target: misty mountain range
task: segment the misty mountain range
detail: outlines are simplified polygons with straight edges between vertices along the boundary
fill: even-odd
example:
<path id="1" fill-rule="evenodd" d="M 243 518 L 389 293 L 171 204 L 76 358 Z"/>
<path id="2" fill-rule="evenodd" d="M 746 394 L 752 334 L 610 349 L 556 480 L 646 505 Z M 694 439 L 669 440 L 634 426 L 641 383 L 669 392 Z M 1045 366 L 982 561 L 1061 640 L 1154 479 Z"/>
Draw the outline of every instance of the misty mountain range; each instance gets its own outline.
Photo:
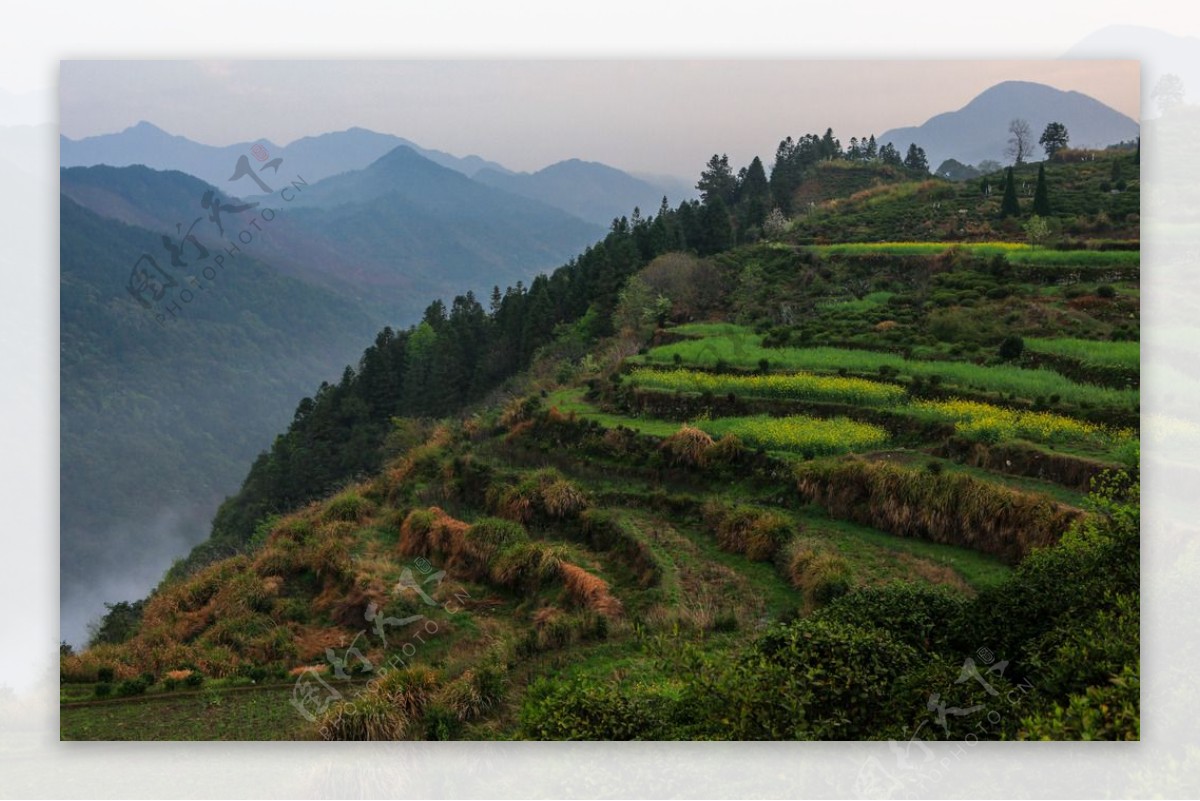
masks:
<path id="1" fill-rule="evenodd" d="M 553 207 L 488 187 L 437 165 L 402 145 L 363 169 L 304 184 L 294 175 L 270 176 L 279 194 L 241 199 L 221 195 L 216 188 L 180 171 L 162 172 L 140 166 L 68 168 L 61 171 L 61 193 L 100 215 L 170 235 L 177 243 L 188 231 L 207 249 L 218 254 L 237 246 L 236 257 L 247 253 L 287 275 L 355 301 L 380 325 L 411 322 L 431 299 L 471 290 L 481 295 L 561 264 L 603 234 L 604 228 L 583 221 Z M 224 232 L 211 220 L 211 210 L 202 207 L 205 192 L 214 192 L 225 209 L 258 203 L 257 208 L 219 214 Z M 273 220 L 266 222 L 267 209 L 272 209 Z"/>
<path id="2" fill-rule="evenodd" d="M 473 155 L 460 158 L 438 150 L 424 148 L 404 138 L 356 127 L 347 130 L 302 138 L 283 147 L 267 140 L 243 142 L 223 147 L 205 145 L 165 131 L 144 120 L 120 132 L 74 140 L 60 136 L 61 167 L 106 165 L 116 167 L 142 165 L 158 170 L 176 170 L 192 175 L 230 194 L 249 195 L 265 192 L 246 175 L 231 183 L 238 161 L 253 152 L 268 165 L 279 159 L 279 163 L 261 176 L 264 181 L 280 171 L 314 182 L 364 169 L 398 148 L 407 149 L 435 165 L 473 179 L 477 182 L 550 205 L 594 224 L 607 227 L 614 218 L 629 214 L 636 205 L 646 214 L 656 210 L 665 194 L 675 203 L 696 195 L 694 188 L 681 195 L 678 181 L 654 182 L 634 177 L 607 165 L 574 159 L 558 163 L 534 173 L 516 173 L 499 164 Z"/>

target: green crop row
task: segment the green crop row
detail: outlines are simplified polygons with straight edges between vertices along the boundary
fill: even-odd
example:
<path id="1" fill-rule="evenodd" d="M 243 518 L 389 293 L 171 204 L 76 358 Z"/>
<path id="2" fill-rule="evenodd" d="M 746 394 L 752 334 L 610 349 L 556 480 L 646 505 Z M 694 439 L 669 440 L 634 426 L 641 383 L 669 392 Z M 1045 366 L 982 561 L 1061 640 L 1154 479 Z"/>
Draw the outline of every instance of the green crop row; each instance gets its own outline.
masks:
<path id="1" fill-rule="evenodd" d="M 802 373 L 753 375 L 719 374 L 686 370 L 663 371 L 642 369 L 629 374 L 629 383 L 634 386 L 670 392 L 678 391 L 722 395 L 732 393 L 755 397 L 846 403 L 858 405 L 884 405 L 902 402 L 906 391 L 897 385 L 871 381 L 859 378 Z"/>

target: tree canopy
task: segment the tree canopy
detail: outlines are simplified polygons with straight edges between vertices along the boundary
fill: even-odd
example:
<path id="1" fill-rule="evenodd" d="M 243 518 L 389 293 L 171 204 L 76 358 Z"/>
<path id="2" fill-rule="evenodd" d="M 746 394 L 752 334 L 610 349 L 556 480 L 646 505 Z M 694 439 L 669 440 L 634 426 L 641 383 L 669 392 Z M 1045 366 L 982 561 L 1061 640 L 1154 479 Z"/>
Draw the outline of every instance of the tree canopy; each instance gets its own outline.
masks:
<path id="1" fill-rule="evenodd" d="M 1046 127 L 1039 139 L 1039 144 L 1043 146 L 1047 158 L 1053 158 L 1054 154 L 1067 146 L 1069 139 L 1069 134 L 1067 128 L 1062 123 L 1056 122 L 1051 122 Z"/>

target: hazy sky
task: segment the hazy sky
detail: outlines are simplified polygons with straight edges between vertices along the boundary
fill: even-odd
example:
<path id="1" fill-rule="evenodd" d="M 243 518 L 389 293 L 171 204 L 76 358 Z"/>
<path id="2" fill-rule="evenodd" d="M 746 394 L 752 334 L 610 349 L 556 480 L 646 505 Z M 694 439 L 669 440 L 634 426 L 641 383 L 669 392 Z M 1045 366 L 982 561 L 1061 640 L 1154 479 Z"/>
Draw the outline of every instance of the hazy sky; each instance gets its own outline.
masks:
<path id="1" fill-rule="evenodd" d="M 144 119 L 170 132 L 216 146 L 260 138 L 284 145 L 299 137 L 359 126 L 408 138 L 422 146 L 460 155 L 476 154 L 518 170 L 534 170 L 571 156 L 602 162 L 630 171 L 695 176 L 713 151 L 727 152 L 736 166 L 759 154 L 768 164 L 780 139 L 832 127 L 841 140 L 923 122 L 935 114 L 960 108 L 985 89 L 1003 80 L 1029 80 L 1086 93 L 1136 119 L 1139 115 L 1139 70 L 1136 61 L 1047 61 L 397 61 L 357 62 L 207 61 L 63 61 L 60 71 L 61 131 L 71 138 L 118 131 Z"/>

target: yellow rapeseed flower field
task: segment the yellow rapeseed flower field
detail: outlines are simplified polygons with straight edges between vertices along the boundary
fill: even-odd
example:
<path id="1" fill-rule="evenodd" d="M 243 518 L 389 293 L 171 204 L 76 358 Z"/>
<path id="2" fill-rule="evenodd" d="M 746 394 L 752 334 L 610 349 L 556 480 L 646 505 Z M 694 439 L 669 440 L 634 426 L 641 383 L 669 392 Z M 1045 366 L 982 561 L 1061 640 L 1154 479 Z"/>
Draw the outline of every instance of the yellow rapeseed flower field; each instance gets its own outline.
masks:
<path id="1" fill-rule="evenodd" d="M 941 401 L 916 401 L 911 405 L 914 409 L 954 423 L 958 432 L 970 438 L 990 442 L 1014 439 L 1025 439 L 1042 443 L 1090 442 L 1105 445 L 1118 445 L 1134 436 L 1132 431 L 1113 429 L 1049 412 L 1015 410 L 984 403 L 959 399 Z"/>

